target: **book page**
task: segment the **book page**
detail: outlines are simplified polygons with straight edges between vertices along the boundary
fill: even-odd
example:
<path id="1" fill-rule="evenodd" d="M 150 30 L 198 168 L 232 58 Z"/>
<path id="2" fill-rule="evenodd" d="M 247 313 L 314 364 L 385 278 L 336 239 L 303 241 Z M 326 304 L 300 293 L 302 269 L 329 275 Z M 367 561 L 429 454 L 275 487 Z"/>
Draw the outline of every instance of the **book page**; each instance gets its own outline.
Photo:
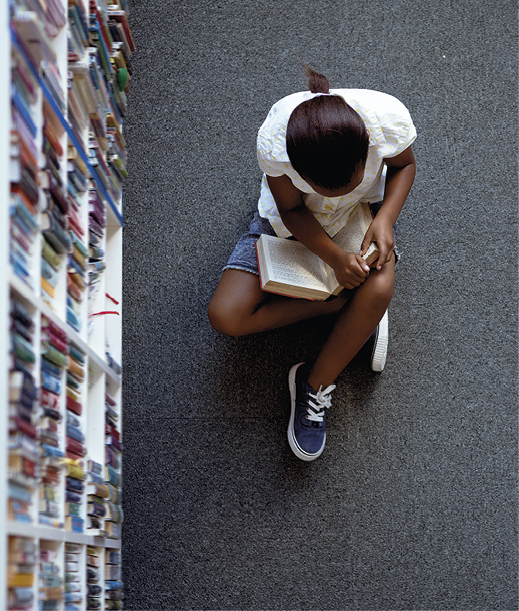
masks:
<path id="1" fill-rule="evenodd" d="M 360 250 L 362 242 L 372 220 L 370 209 L 368 204 L 360 203 L 355 208 L 351 214 L 345 227 L 338 232 L 333 238 L 334 243 L 341 247 L 345 251 L 358 254 Z M 333 292 L 339 285 L 333 269 L 327 265 L 330 285 Z M 368 254 L 374 247 L 373 243 L 368 250 Z"/>
<path id="2" fill-rule="evenodd" d="M 293 285 L 328 291 L 329 289 L 323 263 L 317 256 L 300 243 L 288 240 L 274 241 L 268 240 L 266 244 L 272 265 L 272 275 L 271 279 L 278 282 L 284 282 Z"/>
<path id="3" fill-rule="evenodd" d="M 368 221 L 364 215 L 362 207 L 359 203 L 350 216 L 345 227 L 342 229 L 334 236 L 333 241 L 344 250 L 350 252 L 359 253 L 363 239 L 371 221 L 371 216 Z"/>

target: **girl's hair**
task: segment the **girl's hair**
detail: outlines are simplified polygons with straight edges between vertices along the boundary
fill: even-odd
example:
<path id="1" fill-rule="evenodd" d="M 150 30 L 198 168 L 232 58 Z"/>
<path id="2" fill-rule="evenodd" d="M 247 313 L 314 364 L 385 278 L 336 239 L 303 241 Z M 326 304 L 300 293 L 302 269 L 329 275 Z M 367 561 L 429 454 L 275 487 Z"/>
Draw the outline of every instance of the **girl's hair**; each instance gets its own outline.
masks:
<path id="1" fill-rule="evenodd" d="M 341 189 L 349 184 L 356 169 L 364 165 L 368 156 L 369 134 L 361 117 L 340 95 L 321 95 L 310 99 L 298 105 L 291 114 L 287 125 L 286 144 L 288 156 L 295 170 L 304 178 L 323 188 L 333 190 Z M 305 65 L 305 70 L 308 77 L 308 88 L 313 93 L 329 94 L 329 83 L 328 78 Z"/>

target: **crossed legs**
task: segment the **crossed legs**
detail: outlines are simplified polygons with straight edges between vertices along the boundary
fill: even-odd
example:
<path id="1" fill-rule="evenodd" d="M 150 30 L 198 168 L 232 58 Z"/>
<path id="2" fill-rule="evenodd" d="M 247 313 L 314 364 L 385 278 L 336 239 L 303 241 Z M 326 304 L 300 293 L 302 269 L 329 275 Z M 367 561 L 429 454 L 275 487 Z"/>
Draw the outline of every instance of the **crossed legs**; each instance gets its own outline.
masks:
<path id="1" fill-rule="evenodd" d="M 215 330 L 229 336 L 241 336 L 266 331 L 327 314 L 339 314 L 335 326 L 318 356 L 308 376 L 308 382 L 314 389 L 325 388 L 332 383 L 355 356 L 376 328 L 389 304 L 393 293 L 395 262 L 395 256 L 380 271 L 372 270 L 368 278 L 356 291 L 350 299 L 340 297 L 329 302 L 322 302 L 288 298 L 270 294 L 261 290 L 258 276 L 241 270 L 229 269 L 224 271 L 208 309 L 209 320 Z"/>

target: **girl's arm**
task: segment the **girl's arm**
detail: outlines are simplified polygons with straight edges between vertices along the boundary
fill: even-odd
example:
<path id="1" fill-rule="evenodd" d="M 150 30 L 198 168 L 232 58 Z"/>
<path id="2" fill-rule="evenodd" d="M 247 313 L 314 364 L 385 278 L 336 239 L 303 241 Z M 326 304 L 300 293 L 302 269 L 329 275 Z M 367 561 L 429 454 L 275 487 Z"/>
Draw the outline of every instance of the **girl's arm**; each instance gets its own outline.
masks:
<path id="1" fill-rule="evenodd" d="M 358 253 L 348 253 L 335 244 L 327 234 L 312 213 L 305 205 L 302 198 L 302 194 L 293 184 L 288 176 L 284 175 L 279 177 L 273 177 L 267 176 L 268 183 L 274 198 L 283 223 L 294 236 L 299 241 L 332 267 L 341 286 L 349 289 L 359 286 L 369 276 L 369 267 Z"/>
<path id="2" fill-rule="evenodd" d="M 387 170 L 384 197 L 382 207 L 368 229 L 361 246 L 361 255 L 365 254 L 371 242 L 376 242 L 380 254 L 376 264 L 377 269 L 381 269 L 384 264 L 391 259 L 394 246 L 394 240 L 393 227 L 398 217 L 413 184 L 416 170 L 416 164 L 414 154 L 410 146 L 396 157 L 385 159 Z"/>

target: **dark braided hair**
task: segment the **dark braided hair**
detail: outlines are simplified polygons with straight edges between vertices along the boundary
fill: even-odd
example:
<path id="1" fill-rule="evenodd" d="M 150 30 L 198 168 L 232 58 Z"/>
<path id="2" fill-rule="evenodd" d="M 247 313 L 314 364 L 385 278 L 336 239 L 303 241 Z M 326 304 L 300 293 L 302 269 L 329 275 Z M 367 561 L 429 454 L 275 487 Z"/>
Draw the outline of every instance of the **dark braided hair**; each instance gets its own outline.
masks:
<path id="1" fill-rule="evenodd" d="M 316 185 L 325 189 L 336 190 L 346 187 L 351 181 L 354 172 L 365 164 L 368 155 L 369 133 L 360 115 L 338 95 L 322 95 L 303 102 L 296 107 L 290 116 L 287 127 L 286 145 L 289 158 L 294 168 L 304 179 L 308 179 Z M 308 80 L 308 88 L 313 93 L 329 94 L 329 83 L 328 78 L 305 65 L 305 69 Z"/>

